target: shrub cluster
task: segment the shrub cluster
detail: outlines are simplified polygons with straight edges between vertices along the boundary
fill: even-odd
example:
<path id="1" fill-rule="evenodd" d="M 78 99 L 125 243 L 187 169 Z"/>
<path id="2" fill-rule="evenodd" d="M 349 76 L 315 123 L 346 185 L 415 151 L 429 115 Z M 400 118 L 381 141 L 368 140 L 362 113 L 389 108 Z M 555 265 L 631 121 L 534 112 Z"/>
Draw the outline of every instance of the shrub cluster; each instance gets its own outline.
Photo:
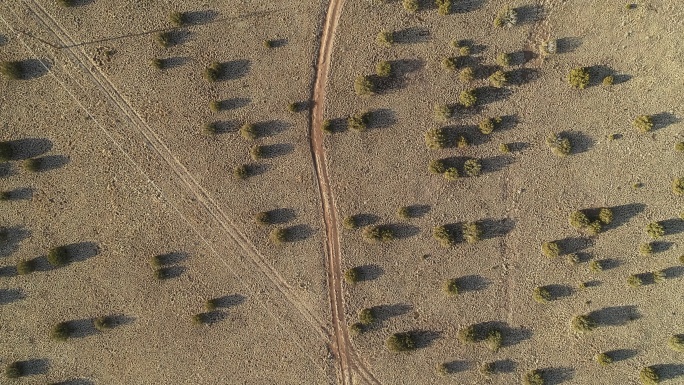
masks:
<path id="1" fill-rule="evenodd" d="M 388 226 L 384 225 L 376 225 L 372 226 L 369 226 L 364 229 L 363 236 L 368 240 L 372 242 L 387 242 L 393 240 L 395 237 L 394 231 Z"/>
<path id="2" fill-rule="evenodd" d="M 650 115 L 640 115 L 635 118 L 633 122 L 633 126 L 639 131 L 643 133 L 645 133 L 651 131 L 653 127 L 653 123 L 652 118 Z"/>
<path id="3" fill-rule="evenodd" d="M 578 230 L 587 232 L 588 234 L 595 235 L 601 232 L 604 226 L 610 224 L 613 219 L 613 212 L 608 208 L 602 208 L 597 211 L 596 210 L 580 210 L 570 213 L 569 220 L 570 225 Z M 590 217 L 588 214 L 592 214 L 592 211 L 597 212 Z"/>
<path id="4" fill-rule="evenodd" d="M 551 294 L 547 287 L 541 286 L 534 288 L 533 294 L 533 298 L 536 302 L 541 303 L 545 303 L 550 301 L 553 299 Z"/>
<path id="5" fill-rule="evenodd" d="M 590 76 L 587 68 L 582 67 L 578 67 L 571 70 L 568 76 L 567 80 L 570 85 L 575 88 L 580 89 L 585 89 L 589 84 L 590 80 Z"/>
<path id="6" fill-rule="evenodd" d="M 572 147 L 570 142 L 568 138 L 560 134 L 552 133 L 547 136 L 546 141 L 547 145 L 555 155 L 560 156 L 566 156 L 572 153 Z"/>
<path id="7" fill-rule="evenodd" d="M 494 20 L 494 25 L 497 27 L 511 27 L 517 24 L 518 20 L 518 16 L 516 10 L 507 5 L 506 7 L 502 8 Z"/>
<path id="8" fill-rule="evenodd" d="M 425 133 L 425 140 L 426 146 L 430 149 L 442 149 L 448 147 L 448 138 L 444 128 L 432 128 Z"/>
<path id="9" fill-rule="evenodd" d="M 375 93 L 373 84 L 368 76 L 360 75 L 356 77 L 354 84 L 354 90 L 358 96 L 370 96 Z"/>
<path id="10" fill-rule="evenodd" d="M 411 333 L 407 332 L 400 333 L 395 333 L 388 338 L 386 343 L 389 350 L 396 352 L 410 351 L 416 349 L 416 342 L 415 338 Z"/>

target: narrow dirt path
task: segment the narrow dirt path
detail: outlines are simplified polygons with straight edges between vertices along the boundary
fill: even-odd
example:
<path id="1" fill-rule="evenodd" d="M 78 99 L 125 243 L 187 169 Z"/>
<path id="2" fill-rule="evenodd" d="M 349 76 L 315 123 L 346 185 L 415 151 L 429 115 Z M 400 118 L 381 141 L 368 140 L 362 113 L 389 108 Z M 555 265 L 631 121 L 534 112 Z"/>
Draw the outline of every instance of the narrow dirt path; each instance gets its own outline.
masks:
<path id="1" fill-rule="evenodd" d="M 338 229 L 338 221 L 334 198 L 330 184 L 325 153 L 322 125 L 328 75 L 330 69 L 333 43 L 336 29 L 338 25 L 344 0 L 330 0 L 323 26 L 316 68 L 314 85 L 311 98 L 313 106 L 310 117 L 309 133 L 312 156 L 321 202 L 326 234 L 326 254 L 327 280 L 332 319 L 333 333 L 332 349 L 338 362 L 338 381 L 343 384 L 352 384 L 355 374 L 361 382 L 369 384 L 380 384 L 357 354 L 351 343 L 344 311 L 344 303 L 342 281 L 343 274 Z"/>

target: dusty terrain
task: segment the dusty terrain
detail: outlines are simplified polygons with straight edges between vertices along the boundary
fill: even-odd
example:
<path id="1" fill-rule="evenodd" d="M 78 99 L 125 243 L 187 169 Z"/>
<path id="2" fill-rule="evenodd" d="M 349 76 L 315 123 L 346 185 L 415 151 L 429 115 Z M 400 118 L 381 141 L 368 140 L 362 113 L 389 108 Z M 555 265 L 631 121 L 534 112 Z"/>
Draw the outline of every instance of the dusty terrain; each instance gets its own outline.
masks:
<path id="1" fill-rule="evenodd" d="M 669 336 L 684 333 L 682 246 L 684 201 L 671 193 L 671 179 L 684 176 L 683 155 L 673 150 L 682 135 L 684 7 L 674 0 L 638 2 L 633 10 L 610 1 L 568 0 L 513 2 L 520 16 L 516 27 L 494 28 L 491 21 L 508 1 L 457 0 L 448 16 L 439 15 L 431 1 L 421 1 L 417 14 L 406 13 L 400 1 L 264 2 L 173 2 L 84 0 L 70 9 L 46 0 L 25 0 L 0 5 L 0 61 L 28 60 L 30 79 L 2 80 L 0 141 L 13 141 L 16 152 L 11 160 L 0 164 L 0 191 L 13 191 L 14 199 L 0 202 L 2 222 L 9 234 L 0 251 L 0 367 L 22 360 L 28 374 L 16 383 L 138 384 L 353 384 L 514 384 L 531 369 L 541 369 L 549 384 L 636 384 L 642 367 L 654 365 L 668 385 L 684 381 L 683 355 L 666 347 Z M 478 221 L 484 229 L 482 241 L 444 249 L 431 235 L 434 225 Z M 482 158 L 483 175 L 450 181 L 427 172 L 430 160 L 451 157 Z M 575 209 L 613 207 L 615 221 L 596 237 L 576 231 L 567 222 Z M 442 58 L 459 55 L 450 41 L 465 39 L 479 79 L 467 86 L 439 66 Z M 457 332 L 471 324 L 497 325 L 505 337 L 499 352 L 459 341 Z M 398 238 L 388 243 L 368 243 L 360 230 L 344 229 L 340 221 L 352 214 L 365 214 L 366 223 L 391 224 Z M 365 98 L 354 95 L 354 77 L 373 74 L 380 59 L 392 62 L 394 74 L 378 94 Z M 471 147 L 429 150 L 423 134 L 435 126 L 469 137 Z M 461 90 L 478 87 L 479 105 L 471 110 L 460 109 L 446 122 L 435 121 L 433 106 L 457 103 Z M 499 52 L 514 53 L 507 86 L 493 90 L 481 75 L 493 69 Z M 665 224 L 666 232 L 652 256 L 639 256 L 638 245 L 649 240 L 643 228 L 655 220 Z M 385 341 L 393 332 L 414 333 L 419 348 L 407 354 L 388 351 Z M 565 132 L 575 149 L 567 158 L 554 156 L 544 142 L 548 132 Z M 582 261 L 575 266 L 541 255 L 541 242 L 558 240 L 565 254 L 576 252 Z M 377 322 L 356 337 L 347 331 L 361 308 L 375 308 Z M 73 261 L 64 267 L 52 268 L 44 258 L 50 248 L 69 244 Z M 590 67 L 592 79 L 587 90 L 572 89 L 565 78 L 573 67 Z M 630 274 L 664 270 L 665 281 L 634 288 L 625 283 Z M 599 325 L 592 333 L 578 334 L 569 327 L 572 316 L 591 313 Z M 363 110 L 371 111 L 368 131 L 344 130 L 345 117 Z M 156 280 L 151 257 L 170 253 L 172 279 Z M 208 325 L 195 325 L 192 319 L 210 298 L 222 298 Z M 61 321 L 70 321 L 77 329 L 67 342 L 50 339 L 50 329 Z M 226 74 L 215 84 L 203 79 L 202 70 L 214 60 L 225 64 Z M 505 115 L 505 124 L 488 136 L 477 133 L 478 121 Z M 654 115 L 654 130 L 642 135 L 631 124 L 639 114 Z M 556 299 L 543 305 L 531 300 L 534 287 L 549 285 Z M 558 52 L 543 59 L 537 54 L 540 39 L 558 39 Z M 92 318 L 114 315 L 118 326 L 104 332 L 93 329 Z M 351 286 L 342 281 L 344 270 L 361 265 L 364 280 Z M 174 28 L 168 17 L 172 10 L 191 12 L 189 25 Z M 454 298 L 443 293 L 444 281 L 459 277 L 463 291 Z M 17 276 L 16 264 L 37 257 L 38 272 Z M 276 225 L 255 224 L 255 213 L 276 209 Z M 289 228 L 289 241 L 277 245 L 268 238 L 273 228 Z M 239 126 L 253 122 L 261 138 L 251 141 L 240 136 Z M 381 30 L 394 31 L 395 45 L 379 47 L 375 36 Z M 158 33 L 171 30 L 175 44 L 165 49 L 154 40 Z M 45 170 L 31 173 L 22 162 L 43 156 Z M 234 167 L 247 163 L 254 174 L 243 181 L 233 175 Z M 599 367 L 594 355 L 613 350 L 614 364 Z M 414 204 L 416 218 L 400 219 L 396 209 Z M 248 152 L 253 144 L 264 145 L 265 157 L 254 161 Z M 300 113 L 287 112 L 288 103 L 309 101 Z M 216 121 L 220 133 L 207 136 L 202 126 Z M 608 260 L 600 273 L 589 269 L 591 260 Z M 155 58 L 165 59 L 169 67 L 160 71 L 149 64 Z M 494 374 L 483 376 L 478 367 L 494 361 Z M 325 119 L 333 121 L 334 134 L 320 131 Z M 601 86 L 602 76 L 614 74 L 615 85 Z M 222 112 L 211 111 L 210 101 L 224 101 Z M 444 362 L 450 373 L 442 376 L 435 368 Z M 510 154 L 498 151 L 501 143 L 509 143 Z"/>

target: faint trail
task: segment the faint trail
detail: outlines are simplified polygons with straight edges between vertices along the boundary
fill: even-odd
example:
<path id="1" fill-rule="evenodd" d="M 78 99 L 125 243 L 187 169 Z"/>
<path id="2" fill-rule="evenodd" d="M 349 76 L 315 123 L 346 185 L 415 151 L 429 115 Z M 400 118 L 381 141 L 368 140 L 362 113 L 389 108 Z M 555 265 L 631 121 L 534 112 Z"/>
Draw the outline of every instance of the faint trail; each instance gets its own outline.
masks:
<path id="1" fill-rule="evenodd" d="M 320 195 L 326 234 L 326 243 L 327 279 L 334 335 L 333 347 L 339 366 L 339 378 L 343 384 L 353 384 L 354 369 L 363 382 L 371 384 L 380 384 L 357 354 L 350 340 L 344 312 L 344 303 L 342 281 L 342 271 L 341 254 L 339 241 L 337 212 L 334 201 L 334 197 L 330 184 L 321 127 L 323 120 L 323 112 L 325 103 L 327 79 L 331 63 L 332 49 L 336 29 L 339 21 L 344 0 L 331 0 L 326 13 L 318 55 L 312 98 L 313 104 L 310 120 L 309 130 L 310 144 L 318 188 Z"/>

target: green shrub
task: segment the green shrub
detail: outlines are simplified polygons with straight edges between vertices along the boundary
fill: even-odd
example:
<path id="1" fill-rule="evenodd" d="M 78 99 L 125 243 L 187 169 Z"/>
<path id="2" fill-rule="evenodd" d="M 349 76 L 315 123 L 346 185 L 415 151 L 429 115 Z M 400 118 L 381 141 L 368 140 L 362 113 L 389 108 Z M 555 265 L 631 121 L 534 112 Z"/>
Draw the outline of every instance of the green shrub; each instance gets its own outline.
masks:
<path id="1" fill-rule="evenodd" d="M 214 299 L 209 299 L 205 301 L 205 309 L 208 311 L 213 311 L 217 309 L 221 303 L 221 300 L 218 298 L 212 298 Z"/>
<path id="2" fill-rule="evenodd" d="M 589 315 L 579 315 L 574 317 L 571 321 L 571 325 L 574 330 L 582 333 L 591 331 L 596 328 L 597 324 Z"/>
<path id="3" fill-rule="evenodd" d="M 487 335 L 484 340 L 484 342 L 488 349 L 494 352 L 498 351 L 501 347 L 503 342 L 503 338 L 502 333 L 500 330 L 493 329 L 488 331 Z"/>
<path id="4" fill-rule="evenodd" d="M 218 112 L 222 110 L 222 105 L 221 101 L 214 100 L 209 103 L 209 107 L 212 112 Z"/>
<path id="5" fill-rule="evenodd" d="M 566 262 L 570 265 L 575 265 L 579 263 L 580 263 L 580 259 L 577 253 L 571 253 L 567 255 L 566 256 Z"/>
<path id="6" fill-rule="evenodd" d="M 599 221 L 606 225 L 610 224 L 613 220 L 613 213 L 611 209 L 609 208 L 601 208 L 599 211 L 598 217 Z"/>
<path id="7" fill-rule="evenodd" d="M 23 260 L 19 261 L 16 267 L 17 269 L 17 273 L 20 275 L 26 275 L 36 271 L 37 266 L 35 260 L 31 259 L 29 260 Z"/>
<path id="8" fill-rule="evenodd" d="M 37 172 L 41 171 L 42 167 L 42 159 L 40 158 L 32 158 L 24 160 L 23 165 L 26 170 L 32 172 Z"/>
<path id="9" fill-rule="evenodd" d="M 630 286 L 635 287 L 643 286 L 644 282 L 641 276 L 637 274 L 632 274 L 627 278 L 627 282 Z"/>
<path id="10" fill-rule="evenodd" d="M 397 209 L 397 216 L 402 219 L 408 219 L 412 217 L 411 207 L 404 206 Z"/>
<path id="11" fill-rule="evenodd" d="M 660 376 L 656 370 L 656 368 L 652 366 L 648 366 L 650 367 L 645 367 L 641 369 L 639 377 L 640 380 L 643 385 L 654 385 L 660 383 Z"/>
<path id="12" fill-rule="evenodd" d="M 393 33 L 385 30 L 381 30 L 378 34 L 376 38 L 376 42 L 380 45 L 382 46 L 389 47 L 394 43 L 394 40 Z"/>
<path id="13" fill-rule="evenodd" d="M 451 371 L 447 363 L 440 363 L 439 365 L 438 363 L 436 370 L 438 373 L 439 374 L 445 376 L 451 374 Z"/>
<path id="14" fill-rule="evenodd" d="M 348 229 L 355 229 L 359 227 L 357 217 L 352 215 L 353 216 L 348 216 L 343 219 L 343 226 Z"/>
<path id="15" fill-rule="evenodd" d="M 253 160 L 258 160 L 263 158 L 264 154 L 264 150 L 263 146 L 259 145 L 253 145 L 250 149 L 250 155 Z"/>
<path id="16" fill-rule="evenodd" d="M 365 328 L 364 327 L 360 322 L 357 322 L 349 326 L 350 332 L 350 334 L 353 336 L 357 336 L 363 332 Z"/>
<path id="17" fill-rule="evenodd" d="M 495 18 L 494 21 L 494 25 L 497 27 L 511 27 L 516 25 L 518 21 L 518 16 L 516 10 L 508 6 L 504 6 L 506 7 L 502 8 Z"/>
<path id="18" fill-rule="evenodd" d="M 457 235 L 451 229 L 444 225 L 440 225 L 433 228 L 433 237 L 440 242 L 443 247 L 450 247 L 456 245 L 457 241 Z"/>
<path id="19" fill-rule="evenodd" d="M 673 350 L 679 352 L 684 352 L 684 335 L 672 335 L 668 341 L 668 346 Z"/>
<path id="20" fill-rule="evenodd" d="M 451 10 L 451 0 L 435 0 L 435 4 L 438 8 L 438 14 L 442 15 L 446 15 L 450 14 Z"/>
<path id="21" fill-rule="evenodd" d="M 275 243 L 282 243 L 288 241 L 288 230 L 284 228 L 277 228 L 273 230 L 272 230 L 270 234 L 270 239 Z"/>
<path id="22" fill-rule="evenodd" d="M 382 225 L 375 225 L 373 226 L 369 226 L 365 228 L 363 234 L 364 238 L 372 242 L 387 242 L 392 240 L 396 237 L 393 231 L 390 227 Z"/>
<path id="23" fill-rule="evenodd" d="M 299 104 L 296 102 L 293 102 L 289 103 L 287 108 L 289 112 L 294 113 L 299 112 Z"/>
<path id="24" fill-rule="evenodd" d="M 544 58 L 556 53 L 557 51 L 557 40 L 555 39 L 549 39 L 541 42 L 539 46 L 540 55 Z"/>
<path id="25" fill-rule="evenodd" d="M 653 247 L 652 243 L 648 242 L 644 243 L 639 244 L 639 254 L 643 255 L 644 256 L 648 256 L 653 254 Z"/>
<path id="26" fill-rule="evenodd" d="M 233 171 L 233 174 L 236 178 L 244 180 L 245 179 L 249 176 L 249 169 L 247 165 L 243 164 L 235 167 Z"/>
<path id="27" fill-rule="evenodd" d="M 469 146 L 469 143 L 466 137 L 462 135 L 458 137 L 457 144 L 457 148 L 465 148 Z"/>
<path id="28" fill-rule="evenodd" d="M 203 132 L 208 135 L 215 135 L 219 133 L 220 129 L 217 123 L 215 122 L 210 122 L 205 124 L 203 128 Z"/>
<path id="29" fill-rule="evenodd" d="M 561 251 L 559 246 L 557 242 L 543 242 L 541 247 L 542 253 L 545 256 L 549 258 L 555 258 L 559 256 Z"/>
<path id="30" fill-rule="evenodd" d="M 537 369 L 533 370 L 531 370 L 525 373 L 523 377 L 523 385 L 544 385 L 545 381 L 543 376 L 543 372 Z"/>
<path id="31" fill-rule="evenodd" d="M 365 308 L 360 311 L 358 316 L 359 320 L 360 323 L 365 326 L 373 324 L 376 320 L 376 317 L 372 308 Z"/>
<path id="32" fill-rule="evenodd" d="M 188 18 L 186 13 L 182 12 L 172 12 L 169 17 L 170 20 L 172 24 L 178 27 L 182 26 L 188 23 Z"/>
<path id="33" fill-rule="evenodd" d="M 460 93 L 459 97 L 459 101 L 465 108 L 471 107 L 475 105 L 478 99 L 477 98 L 474 90 L 470 89 L 471 90 L 465 90 Z"/>
<path id="34" fill-rule="evenodd" d="M 474 243 L 478 242 L 481 238 L 482 232 L 481 228 L 479 224 L 475 222 L 471 222 L 469 223 L 464 223 L 462 227 L 463 236 L 465 240 L 469 243 Z"/>
<path id="35" fill-rule="evenodd" d="M 458 179 L 459 177 L 458 169 L 454 167 L 450 167 L 445 170 L 443 174 L 442 174 L 445 179 L 449 181 L 454 181 Z"/>
<path id="36" fill-rule="evenodd" d="M 480 175 L 482 167 L 480 161 L 477 159 L 469 159 L 464 162 L 464 170 L 465 174 L 471 177 L 475 177 Z"/>
<path id="37" fill-rule="evenodd" d="M 72 332 L 73 332 L 72 328 L 68 322 L 60 322 L 53 327 L 51 331 L 51 338 L 58 341 L 66 341 L 70 337 Z"/>
<path id="38" fill-rule="evenodd" d="M 506 85 L 508 80 L 506 75 L 503 71 L 499 70 L 494 73 L 488 77 L 488 80 L 491 86 L 498 88 L 500 88 Z"/>
<path id="39" fill-rule="evenodd" d="M 569 222 L 571 226 L 579 230 L 581 230 L 589 226 L 590 225 L 590 221 L 588 217 L 581 211 L 576 211 L 572 213 L 571 213 L 569 217 Z"/>
<path id="40" fill-rule="evenodd" d="M 9 142 L 0 142 L 0 161 L 4 162 L 8 161 L 12 159 L 14 155 L 14 150 L 12 146 Z"/>
<path id="41" fill-rule="evenodd" d="M 386 343 L 389 350 L 396 352 L 410 351 L 416 349 L 416 342 L 414 337 L 411 333 L 407 332 L 400 333 L 395 333 L 389 337 Z"/>
<path id="42" fill-rule="evenodd" d="M 96 318 L 93 322 L 95 328 L 101 332 L 103 332 L 113 328 L 115 325 L 114 319 L 112 317 L 106 316 L 101 316 Z"/>
<path id="43" fill-rule="evenodd" d="M 266 225 L 271 224 L 271 217 L 270 213 L 266 211 L 258 212 L 255 216 L 255 222 L 260 225 Z"/>
<path id="44" fill-rule="evenodd" d="M 455 59 L 450 57 L 447 57 L 442 60 L 440 64 L 443 69 L 447 71 L 451 72 L 455 71 L 457 67 Z"/>
<path id="45" fill-rule="evenodd" d="M 171 272 L 172 271 L 167 268 L 162 267 L 155 269 L 154 275 L 156 279 L 162 281 L 171 278 Z"/>
<path id="46" fill-rule="evenodd" d="M 275 47 L 275 41 L 273 40 L 267 39 L 263 41 L 263 45 L 264 47 L 269 49 Z"/>
<path id="47" fill-rule="evenodd" d="M 479 338 L 477 329 L 474 324 L 462 329 L 458 331 L 458 339 L 463 343 L 472 343 L 477 342 Z"/>
<path id="48" fill-rule="evenodd" d="M 651 222 L 653 223 L 649 223 L 646 227 L 646 233 L 653 239 L 658 239 L 665 235 L 665 230 L 663 226 L 658 222 Z"/>
<path id="49" fill-rule="evenodd" d="M 449 119 L 452 115 L 453 111 L 452 110 L 448 105 L 444 104 L 440 105 L 435 105 L 434 108 L 434 115 L 436 120 L 441 121 L 445 121 Z"/>
<path id="50" fill-rule="evenodd" d="M 377 63 L 376 68 L 376 74 L 380 77 L 381 77 L 385 78 L 390 76 L 392 72 L 392 68 L 390 62 L 386 61 L 381 61 Z"/>
<path id="51" fill-rule="evenodd" d="M 25 372 L 23 363 L 18 361 L 16 361 L 7 365 L 5 369 L 5 376 L 8 378 L 13 379 L 17 379 L 23 376 L 24 376 Z"/>
<path id="52" fill-rule="evenodd" d="M 611 356 L 606 353 L 600 353 L 595 356 L 595 359 L 600 365 L 605 366 L 609 365 L 609 364 L 613 363 L 613 360 Z"/>
<path id="53" fill-rule="evenodd" d="M 590 77 L 589 73 L 587 69 L 583 67 L 578 67 L 571 70 L 568 76 L 567 80 L 570 85 L 575 88 L 580 89 L 584 89 L 588 86 L 590 81 Z"/>
<path id="54" fill-rule="evenodd" d="M 419 7 L 418 0 L 402 0 L 402 4 L 405 10 L 410 13 L 414 13 L 417 12 Z"/>
<path id="55" fill-rule="evenodd" d="M 511 55 L 507 53 L 499 53 L 496 58 L 496 62 L 499 66 L 503 67 L 507 67 L 511 65 Z"/>
<path id="56" fill-rule="evenodd" d="M 248 123 L 244 123 L 240 128 L 239 130 L 242 137 L 249 140 L 254 140 L 258 138 L 259 136 L 255 126 L 252 124 Z"/>
<path id="57" fill-rule="evenodd" d="M 329 134 L 333 133 L 333 126 L 331 120 L 327 119 L 325 120 L 324 120 L 321 126 L 321 129 L 324 133 Z"/>
<path id="58" fill-rule="evenodd" d="M 193 324 L 198 325 L 204 325 L 210 323 L 211 319 L 210 315 L 207 313 L 199 313 L 192 316 L 192 320 Z"/>
<path id="59" fill-rule="evenodd" d="M 672 185 L 672 191 L 675 195 L 679 196 L 683 196 L 684 194 L 684 177 L 680 177 L 673 180 Z"/>
<path id="60" fill-rule="evenodd" d="M 362 276 L 362 272 L 360 268 L 358 267 L 354 267 L 347 270 L 344 275 L 346 281 L 351 284 L 354 284 L 360 281 Z"/>
<path id="61" fill-rule="evenodd" d="M 678 259 L 680 263 L 680 264 L 684 265 L 684 255 L 680 255 Z"/>
<path id="62" fill-rule="evenodd" d="M 54 267 L 58 267 L 63 266 L 69 263 L 70 258 L 69 253 L 66 247 L 62 246 L 58 246 L 53 248 L 49 250 L 47 257 L 48 262 Z"/>
<path id="63" fill-rule="evenodd" d="M 161 32 L 156 35 L 156 39 L 157 43 L 161 45 L 163 47 L 168 48 L 172 46 L 174 42 L 173 41 L 173 36 L 171 32 L 165 31 L 166 32 Z"/>
<path id="64" fill-rule="evenodd" d="M 478 127 L 481 133 L 487 135 L 491 134 L 497 126 L 501 123 L 502 119 L 501 117 L 495 117 L 493 118 L 486 118 L 479 122 Z"/>
<path id="65" fill-rule="evenodd" d="M 640 115 L 635 118 L 633 122 L 633 126 L 638 130 L 643 133 L 651 131 L 653 127 L 653 123 L 652 118 L 650 115 Z"/>
<path id="66" fill-rule="evenodd" d="M 6 61 L 1 63 L 0 64 L 0 73 L 9 79 L 13 80 L 17 80 L 22 78 L 24 73 L 23 66 L 21 62 L 17 61 Z"/>
<path id="67" fill-rule="evenodd" d="M 566 156 L 572 153 L 572 147 L 570 142 L 568 138 L 560 134 L 551 133 L 547 136 L 546 141 L 547 145 L 555 155 L 560 156 Z"/>
<path id="68" fill-rule="evenodd" d="M 445 172 L 446 170 L 446 165 L 444 161 L 440 159 L 436 159 L 438 160 L 432 160 L 428 166 L 428 170 L 433 174 L 441 174 Z"/>
<path id="69" fill-rule="evenodd" d="M 598 260 L 594 260 L 590 262 L 589 267 L 592 271 L 596 272 L 600 272 L 604 270 L 604 265 L 603 267 L 602 261 Z"/>
<path id="70" fill-rule="evenodd" d="M 474 70 L 470 67 L 464 67 L 459 73 L 458 78 L 460 82 L 465 83 L 469 83 L 473 81 L 475 77 Z"/>
<path id="71" fill-rule="evenodd" d="M 676 152 L 684 152 L 684 142 L 677 142 L 674 147 Z"/>
<path id="72" fill-rule="evenodd" d="M 603 78 L 602 83 L 605 86 L 610 86 L 614 84 L 614 77 L 610 75 Z"/>
<path id="73" fill-rule="evenodd" d="M 660 283 L 664 282 L 667 278 L 667 275 L 665 271 L 664 270 L 660 270 L 660 271 L 651 272 L 652 279 L 654 283 Z"/>
<path id="74" fill-rule="evenodd" d="M 156 68 L 157 69 L 165 69 L 165 62 L 163 59 L 155 58 L 156 59 L 152 59 L 150 63 L 151 63 L 152 67 Z"/>
<path id="75" fill-rule="evenodd" d="M 454 278 L 447 280 L 444 286 L 444 289 L 447 294 L 452 295 L 458 295 L 459 293 L 459 283 L 457 278 Z"/>
<path id="76" fill-rule="evenodd" d="M 551 294 L 547 287 L 541 286 L 539 286 L 534 289 L 533 294 L 533 298 L 536 302 L 541 303 L 545 303 L 550 301 L 553 299 Z"/>
<path id="77" fill-rule="evenodd" d="M 471 48 L 467 46 L 460 46 L 459 48 L 458 46 L 459 55 L 462 56 L 466 56 L 470 55 L 471 51 Z"/>
<path id="78" fill-rule="evenodd" d="M 215 82 L 221 79 L 224 71 L 224 67 L 221 63 L 214 61 L 208 65 L 205 69 L 203 74 L 204 78 L 210 82 Z"/>
<path id="79" fill-rule="evenodd" d="M 498 147 L 499 151 L 504 154 L 507 154 L 511 152 L 511 150 L 508 144 L 504 143 L 500 143 Z"/>
<path id="80" fill-rule="evenodd" d="M 354 84 L 354 90 L 358 96 L 370 96 L 374 94 L 374 87 L 372 81 L 368 77 L 363 75 L 360 75 L 356 77 Z"/>

